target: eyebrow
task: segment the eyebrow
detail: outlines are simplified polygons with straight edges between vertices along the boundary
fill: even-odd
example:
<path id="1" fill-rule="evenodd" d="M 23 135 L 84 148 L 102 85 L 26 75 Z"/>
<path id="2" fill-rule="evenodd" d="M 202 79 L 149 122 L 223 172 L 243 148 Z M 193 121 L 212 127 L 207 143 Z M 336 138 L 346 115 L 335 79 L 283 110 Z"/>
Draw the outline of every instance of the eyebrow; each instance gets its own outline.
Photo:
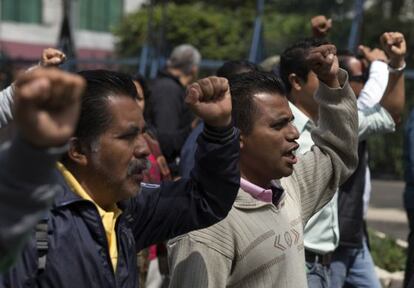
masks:
<path id="1" fill-rule="evenodd" d="M 146 124 L 141 130 L 141 128 L 135 125 L 129 125 L 129 127 L 124 130 L 125 131 L 120 132 L 120 136 L 132 133 L 144 133 L 146 131 L 147 127 Z"/>
<path id="2" fill-rule="evenodd" d="M 281 123 L 294 121 L 295 117 L 292 115 L 290 118 L 286 116 L 282 116 L 282 117 L 276 119 L 272 119 L 272 123 L 275 124 L 279 124 Z"/>

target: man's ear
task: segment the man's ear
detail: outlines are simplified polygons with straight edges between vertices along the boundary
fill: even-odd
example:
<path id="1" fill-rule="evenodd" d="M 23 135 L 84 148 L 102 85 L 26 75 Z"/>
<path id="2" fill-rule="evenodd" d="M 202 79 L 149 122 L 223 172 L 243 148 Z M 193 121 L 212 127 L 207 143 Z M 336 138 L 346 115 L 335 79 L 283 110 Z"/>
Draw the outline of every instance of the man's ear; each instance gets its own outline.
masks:
<path id="1" fill-rule="evenodd" d="M 69 141 L 69 149 L 67 153 L 70 160 L 81 166 L 85 166 L 89 163 L 88 162 L 86 155 L 86 149 L 82 143 L 80 143 L 79 139 L 75 137 L 72 137 Z"/>
<path id="2" fill-rule="evenodd" d="M 289 82 L 292 87 L 293 90 L 300 91 L 302 88 L 301 81 L 299 77 L 294 73 L 291 73 L 288 77 Z"/>

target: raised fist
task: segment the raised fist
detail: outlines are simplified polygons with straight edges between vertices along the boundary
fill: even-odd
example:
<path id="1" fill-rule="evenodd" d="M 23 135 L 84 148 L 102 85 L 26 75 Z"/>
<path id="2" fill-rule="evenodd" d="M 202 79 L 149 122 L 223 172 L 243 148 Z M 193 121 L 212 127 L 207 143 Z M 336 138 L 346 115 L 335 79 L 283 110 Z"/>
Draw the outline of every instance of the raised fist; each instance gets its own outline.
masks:
<path id="1" fill-rule="evenodd" d="M 41 58 L 40 63 L 41 66 L 46 67 L 57 66 L 63 63 L 66 59 L 66 57 L 64 53 L 59 50 L 52 48 L 48 48 L 43 50 Z"/>
<path id="2" fill-rule="evenodd" d="M 325 37 L 328 33 L 329 31 L 332 27 L 332 19 L 328 19 L 323 15 L 319 15 L 314 17 L 311 19 L 311 26 L 314 37 L 321 38 Z"/>
<path id="3" fill-rule="evenodd" d="M 196 115 L 202 119 L 209 125 L 217 127 L 224 127 L 230 125 L 231 121 L 231 114 L 232 108 L 230 91 L 227 79 L 218 77 L 207 77 L 209 78 L 204 78 L 188 86 L 187 89 L 185 101 Z"/>
<path id="4" fill-rule="evenodd" d="M 399 68 L 404 66 L 405 62 L 404 58 L 406 54 L 406 42 L 403 34 L 398 32 L 386 32 L 380 36 L 380 42 L 384 50 L 388 57 L 389 57 L 390 61 L 389 65 L 394 68 Z"/>
<path id="5" fill-rule="evenodd" d="M 338 61 L 336 54 L 337 51 L 335 46 L 330 44 L 326 44 L 318 47 L 311 48 L 306 58 L 306 61 L 311 70 L 316 74 L 319 80 L 323 82 L 330 87 L 335 88 L 340 87 L 338 77 L 339 66 Z"/>
<path id="6" fill-rule="evenodd" d="M 80 110 L 80 99 L 85 86 L 85 81 L 79 76 L 67 73 L 54 68 L 38 68 L 24 74 L 15 82 L 14 109 L 15 120 L 20 133 L 23 138 L 33 145 L 40 148 L 44 148 L 63 145 L 72 135 L 75 129 Z"/>

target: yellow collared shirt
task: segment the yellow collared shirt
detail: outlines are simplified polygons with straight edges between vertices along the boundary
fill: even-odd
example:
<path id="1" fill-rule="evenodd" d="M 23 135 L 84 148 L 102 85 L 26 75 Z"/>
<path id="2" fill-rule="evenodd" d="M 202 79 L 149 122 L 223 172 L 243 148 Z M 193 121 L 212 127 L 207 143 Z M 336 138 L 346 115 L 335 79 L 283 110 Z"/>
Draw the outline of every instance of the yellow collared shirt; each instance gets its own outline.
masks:
<path id="1" fill-rule="evenodd" d="M 116 270 L 118 257 L 117 242 L 115 227 L 116 221 L 119 216 L 122 212 L 115 203 L 108 211 L 101 208 L 90 196 L 83 188 L 69 170 L 62 164 L 58 162 L 57 166 L 59 170 L 64 177 L 67 183 L 74 193 L 84 199 L 92 202 L 96 207 L 102 220 L 102 223 L 105 230 L 108 243 L 110 257 L 114 271 Z"/>

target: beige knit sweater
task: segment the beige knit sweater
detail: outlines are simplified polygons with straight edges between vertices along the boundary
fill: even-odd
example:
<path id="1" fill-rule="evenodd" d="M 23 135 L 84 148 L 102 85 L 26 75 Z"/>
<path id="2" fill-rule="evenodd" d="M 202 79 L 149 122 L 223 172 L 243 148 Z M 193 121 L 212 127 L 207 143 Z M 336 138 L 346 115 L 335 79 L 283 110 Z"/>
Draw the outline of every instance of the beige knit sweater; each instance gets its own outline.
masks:
<path id="1" fill-rule="evenodd" d="M 267 203 L 256 200 L 244 191 L 240 190 L 232 209 L 224 220 L 208 228 L 192 232 L 169 241 L 169 248 L 171 276 L 171 287 L 204 287 L 219 288 L 223 287 L 254 288 L 276 287 L 281 288 L 302 288 L 307 287 L 305 267 L 303 237 L 303 226 L 311 216 L 323 207 L 332 197 L 338 185 L 342 183 L 351 175 L 357 164 L 357 114 L 356 99 L 347 82 L 347 74 L 340 70 L 341 89 L 331 89 L 322 83 L 315 97 L 320 105 L 320 118 L 319 125 L 312 133 L 315 146 L 298 161 L 291 176 L 280 180 L 285 192 L 283 198 L 277 207 L 271 203 Z"/>

